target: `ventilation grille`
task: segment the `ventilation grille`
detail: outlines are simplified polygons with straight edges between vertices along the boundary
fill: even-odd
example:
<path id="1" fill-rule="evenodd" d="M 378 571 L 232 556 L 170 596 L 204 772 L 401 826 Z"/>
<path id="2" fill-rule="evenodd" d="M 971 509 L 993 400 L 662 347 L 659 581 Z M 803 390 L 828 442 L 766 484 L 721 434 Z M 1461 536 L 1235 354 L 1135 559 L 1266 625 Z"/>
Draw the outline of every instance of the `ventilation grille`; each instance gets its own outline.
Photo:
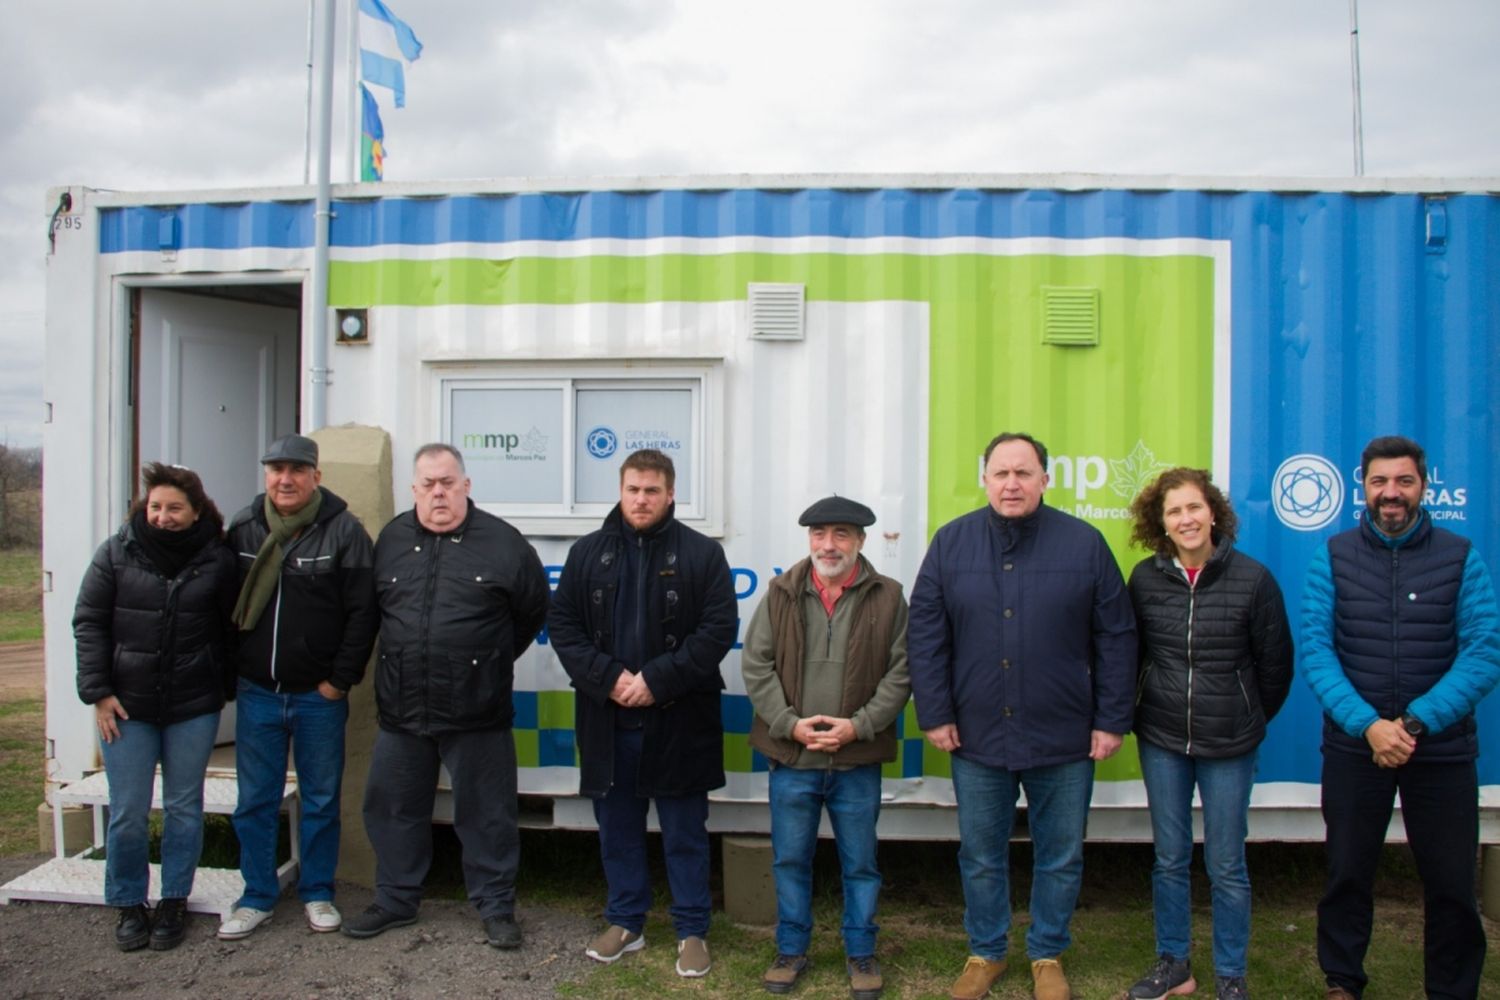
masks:
<path id="1" fill-rule="evenodd" d="M 805 285 L 799 284 L 748 283 L 748 288 L 751 334 L 751 339 L 773 341 L 802 341 L 805 337 Z"/>
<path id="2" fill-rule="evenodd" d="M 1100 336 L 1100 289 L 1089 287 L 1072 287 L 1042 286 L 1042 339 L 1044 344 L 1063 346 L 1097 346 Z"/>

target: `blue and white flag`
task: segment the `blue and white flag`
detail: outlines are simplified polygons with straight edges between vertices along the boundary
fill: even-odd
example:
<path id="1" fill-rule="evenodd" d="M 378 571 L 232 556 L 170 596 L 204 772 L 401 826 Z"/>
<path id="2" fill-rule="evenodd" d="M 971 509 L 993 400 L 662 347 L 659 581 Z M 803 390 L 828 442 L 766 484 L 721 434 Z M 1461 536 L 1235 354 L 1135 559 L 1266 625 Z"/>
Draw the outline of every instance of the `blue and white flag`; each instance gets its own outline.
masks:
<path id="1" fill-rule="evenodd" d="M 393 13 L 381 0 L 359 0 L 359 21 L 358 25 L 362 80 L 392 90 L 395 108 L 403 108 L 405 101 L 404 64 L 419 59 L 423 46 L 410 27 Z"/>

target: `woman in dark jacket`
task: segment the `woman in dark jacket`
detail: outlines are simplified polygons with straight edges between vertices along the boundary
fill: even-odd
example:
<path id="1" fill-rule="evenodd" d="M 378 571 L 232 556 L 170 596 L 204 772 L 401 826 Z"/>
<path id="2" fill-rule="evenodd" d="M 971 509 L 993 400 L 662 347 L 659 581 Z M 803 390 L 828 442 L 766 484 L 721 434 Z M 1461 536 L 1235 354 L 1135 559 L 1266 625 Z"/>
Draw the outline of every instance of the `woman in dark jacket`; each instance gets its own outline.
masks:
<path id="1" fill-rule="evenodd" d="M 203 780 L 233 672 L 223 648 L 238 587 L 235 559 L 222 540 L 223 520 L 196 473 L 183 467 L 152 463 L 143 468 L 144 492 L 122 527 L 99 547 L 81 585 L 73 623 L 78 661 L 77 684 L 81 700 L 94 706 L 109 789 L 105 900 L 120 910 L 114 941 L 121 950 L 173 948 L 185 937 L 186 909 L 202 845 Z M 163 815 L 160 903 L 153 919 L 148 907 L 148 823 L 156 765 L 161 764 Z"/>
<path id="2" fill-rule="evenodd" d="M 1228 501 L 1203 469 L 1174 468 L 1163 473 L 1133 501 L 1133 542 L 1156 553 L 1134 567 L 1129 584 L 1141 643 L 1134 728 L 1151 815 L 1154 841 L 1153 896 L 1158 960 L 1126 994 L 1134 1000 L 1190 993 L 1196 988 L 1189 961 L 1191 923 L 1189 866 L 1193 849 L 1192 806 L 1195 785 L 1202 799 L 1205 862 L 1212 886 L 1213 948 L 1217 998 L 1235 1000 L 1249 996 L 1245 980 L 1250 923 L 1250 894 L 1244 847 L 1257 750 L 1268 725 L 1287 697 L 1292 674 L 1293 646 L 1282 596 L 1274 579 L 1261 564 L 1233 548 L 1237 519 Z"/>

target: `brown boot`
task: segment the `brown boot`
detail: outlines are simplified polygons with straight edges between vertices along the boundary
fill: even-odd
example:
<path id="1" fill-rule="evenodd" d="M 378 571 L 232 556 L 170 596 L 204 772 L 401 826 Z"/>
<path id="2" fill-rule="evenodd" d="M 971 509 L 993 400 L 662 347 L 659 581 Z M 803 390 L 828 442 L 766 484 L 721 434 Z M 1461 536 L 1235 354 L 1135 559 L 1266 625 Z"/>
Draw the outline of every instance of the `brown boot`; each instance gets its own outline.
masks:
<path id="1" fill-rule="evenodd" d="M 953 1000 L 979 1000 L 987 994 L 993 985 L 1005 972 L 1007 965 L 1006 960 L 990 961 L 979 956 L 971 955 L 966 961 L 963 971 L 952 987 L 950 995 Z"/>
<path id="2" fill-rule="evenodd" d="M 1072 994 L 1059 960 L 1055 958 L 1037 959 L 1031 963 L 1034 985 L 1033 994 L 1034 1000 L 1071 1000 Z"/>

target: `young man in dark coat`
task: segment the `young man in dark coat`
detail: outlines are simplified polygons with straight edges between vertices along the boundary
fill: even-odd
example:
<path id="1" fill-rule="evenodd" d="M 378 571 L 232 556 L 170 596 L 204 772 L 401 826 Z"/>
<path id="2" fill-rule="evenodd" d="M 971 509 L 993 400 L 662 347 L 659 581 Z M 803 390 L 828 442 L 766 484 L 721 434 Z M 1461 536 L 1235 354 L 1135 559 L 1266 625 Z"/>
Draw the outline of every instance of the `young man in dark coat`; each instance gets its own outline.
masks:
<path id="1" fill-rule="evenodd" d="M 629 455 L 621 467 L 620 501 L 599 530 L 575 542 L 567 557 L 548 619 L 550 640 L 576 691 L 576 735 L 579 744 L 582 794 L 593 798 L 608 889 L 607 928 L 586 947 L 589 957 L 607 964 L 644 947 L 643 928 L 652 897 L 646 858 L 646 817 L 651 800 L 656 802 L 673 902 L 671 911 L 678 939 L 677 973 L 686 977 L 704 976 L 711 966 L 706 941 L 710 908 L 707 792 L 724 785 L 720 664 L 735 639 L 738 609 L 722 546 L 674 519 L 674 465 L 664 453 L 648 448 Z"/>
<path id="2" fill-rule="evenodd" d="M 516 749 L 512 730 L 514 661 L 533 641 L 545 621 L 548 593 L 544 571 L 534 550 L 514 527 L 474 506 L 461 454 L 448 444 L 433 443 L 416 451 L 413 472 L 414 509 L 397 516 L 381 532 L 375 547 L 376 584 L 381 616 L 381 646 L 375 677 L 379 723 L 364 801 L 364 823 L 376 856 L 376 896 L 369 908 L 344 923 L 345 935 L 364 939 L 415 920 L 432 854 L 431 824 L 439 767 L 445 765 L 451 778 L 454 826 L 461 843 L 465 883 L 492 946 L 513 950 L 522 944 L 522 933 L 513 916 L 519 855 Z"/>

